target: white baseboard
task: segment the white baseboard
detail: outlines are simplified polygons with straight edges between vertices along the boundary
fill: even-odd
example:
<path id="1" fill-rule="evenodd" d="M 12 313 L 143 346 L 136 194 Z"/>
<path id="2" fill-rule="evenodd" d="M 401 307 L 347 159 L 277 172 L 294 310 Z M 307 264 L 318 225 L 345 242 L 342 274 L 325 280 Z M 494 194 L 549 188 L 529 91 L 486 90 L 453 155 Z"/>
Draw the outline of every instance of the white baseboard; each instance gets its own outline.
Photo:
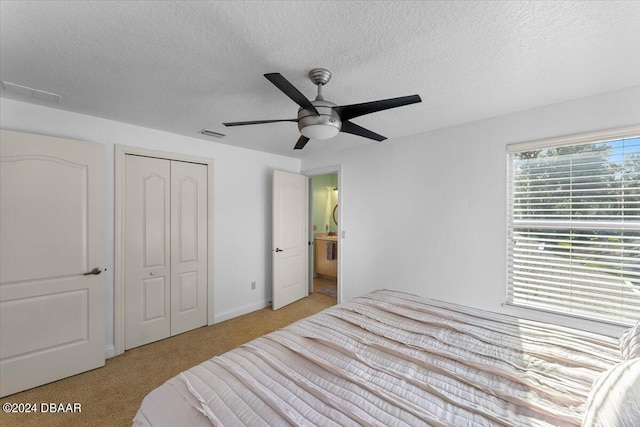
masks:
<path id="1" fill-rule="evenodd" d="M 247 305 L 224 312 L 214 316 L 213 321 L 210 325 L 218 323 L 246 314 L 271 306 L 270 300 L 264 300 L 264 301 Z M 113 344 L 105 346 L 105 358 L 108 359 L 116 356 L 115 351 L 115 346 Z"/>
<path id="2" fill-rule="evenodd" d="M 115 349 L 114 345 L 107 345 L 105 348 L 105 358 L 107 359 L 111 358 L 115 356 Z"/>
<path id="3" fill-rule="evenodd" d="M 213 321 L 210 325 L 222 322 L 230 319 L 262 309 L 270 306 L 271 304 L 269 300 L 264 300 L 264 301 L 247 305 L 228 311 L 218 314 L 214 315 Z"/>

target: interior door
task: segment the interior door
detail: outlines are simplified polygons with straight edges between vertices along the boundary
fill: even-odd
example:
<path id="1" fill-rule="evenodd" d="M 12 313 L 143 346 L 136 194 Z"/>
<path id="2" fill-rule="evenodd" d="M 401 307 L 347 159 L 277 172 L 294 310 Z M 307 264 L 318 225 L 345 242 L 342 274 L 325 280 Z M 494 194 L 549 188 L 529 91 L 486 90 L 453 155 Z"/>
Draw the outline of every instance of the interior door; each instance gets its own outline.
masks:
<path id="1" fill-rule="evenodd" d="M 273 245 L 273 289 L 272 308 L 275 310 L 308 296 L 308 177 L 298 174 L 275 170 L 273 176 L 273 223 L 272 227 Z"/>
<path id="2" fill-rule="evenodd" d="M 171 328 L 171 335 L 175 335 L 207 324 L 207 165 L 172 161 L 171 166 Z"/>
<path id="3" fill-rule="evenodd" d="M 170 160 L 130 155 L 126 155 L 125 161 L 124 256 L 125 306 L 125 350 L 169 337 L 171 325 L 170 306 Z"/>
<path id="4" fill-rule="evenodd" d="M 0 137 L 0 395 L 4 396 L 102 366 L 105 362 L 105 289 L 104 274 L 100 274 L 104 265 L 104 145 L 2 130 Z M 85 274 L 95 269 L 94 274 Z"/>

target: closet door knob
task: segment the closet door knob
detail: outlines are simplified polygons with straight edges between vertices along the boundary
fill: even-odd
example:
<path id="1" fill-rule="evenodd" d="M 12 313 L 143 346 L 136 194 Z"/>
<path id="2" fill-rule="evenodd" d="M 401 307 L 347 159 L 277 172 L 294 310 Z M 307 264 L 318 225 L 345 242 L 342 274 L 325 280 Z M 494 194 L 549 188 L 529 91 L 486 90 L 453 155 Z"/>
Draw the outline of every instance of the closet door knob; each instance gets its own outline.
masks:
<path id="1" fill-rule="evenodd" d="M 283 250 L 279 248 L 277 248 L 276 247 L 275 252 L 283 252 Z"/>
<path id="2" fill-rule="evenodd" d="M 97 268 L 94 268 L 90 271 L 83 274 L 85 275 L 98 275 L 100 274 L 102 270 L 100 268 L 96 267 Z"/>

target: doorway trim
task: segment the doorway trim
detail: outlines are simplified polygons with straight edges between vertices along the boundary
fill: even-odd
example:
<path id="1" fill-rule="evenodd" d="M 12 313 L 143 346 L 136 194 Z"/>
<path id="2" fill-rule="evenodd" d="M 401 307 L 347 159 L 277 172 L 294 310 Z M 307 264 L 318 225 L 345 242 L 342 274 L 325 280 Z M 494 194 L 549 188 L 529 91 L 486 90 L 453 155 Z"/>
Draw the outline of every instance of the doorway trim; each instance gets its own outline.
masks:
<path id="1" fill-rule="evenodd" d="M 338 217 L 337 227 L 338 237 L 338 255 L 337 260 L 338 264 L 337 283 L 337 303 L 342 303 L 342 285 L 341 281 L 343 265 L 342 256 L 344 245 L 344 238 L 343 217 L 344 207 L 342 171 L 342 165 L 338 164 L 317 168 L 307 169 L 300 172 L 311 180 L 312 177 L 317 176 L 337 173 L 338 191 Z M 313 242 L 313 217 L 312 200 L 313 196 L 312 191 L 309 191 L 309 202 L 310 206 L 309 213 L 309 242 Z M 312 291 L 313 283 L 313 256 L 313 251 L 310 245 L 309 254 L 309 282 L 310 292 Z"/>
<path id="2" fill-rule="evenodd" d="M 214 258 L 213 253 L 214 247 L 213 243 L 214 229 L 213 217 L 214 207 L 213 199 L 214 193 L 214 159 L 137 147 L 125 146 L 116 144 L 114 161 L 115 165 L 114 201 L 115 205 L 114 278 L 114 356 L 124 353 L 125 346 L 124 271 L 124 192 L 125 155 L 133 155 L 207 165 L 207 267 L 207 323 L 209 326 L 214 318 L 213 290 L 214 286 Z"/>

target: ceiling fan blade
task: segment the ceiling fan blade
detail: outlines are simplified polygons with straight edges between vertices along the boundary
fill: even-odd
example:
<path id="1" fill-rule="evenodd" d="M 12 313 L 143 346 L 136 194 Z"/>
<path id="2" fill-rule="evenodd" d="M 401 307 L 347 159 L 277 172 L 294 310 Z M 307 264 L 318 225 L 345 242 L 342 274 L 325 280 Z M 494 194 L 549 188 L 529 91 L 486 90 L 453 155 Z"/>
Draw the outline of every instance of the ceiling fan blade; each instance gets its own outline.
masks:
<path id="1" fill-rule="evenodd" d="M 302 135 L 301 135 L 299 139 L 294 147 L 294 149 L 302 149 L 310 139 Z"/>
<path id="2" fill-rule="evenodd" d="M 348 121 L 343 121 L 342 126 L 340 131 L 343 132 L 359 136 L 378 141 L 383 141 L 387 138 L 360 126 L 352 122 Z"/>
<path id="3" fill-rule="evenodd" d="M 316 109 L 310 101 L 297 89 L 287 80 L 279 73 L 269 73 L 263 75 L 279 89 L 295 102 L 301 107 L 313 111 L 316 115 L 320 115 Z"/>
<path id="4" fill-rule="evenodd" d="M 261 124 L 279 122 L 298 122 L 298 119 L 277 119 L 275 120 L 268 120 L 252 121 L 234 122 L 222 123 L 225 127 L 248 125 Z"/>
<path id="5" fill-rule="evenodd" d="M 334 111 L 336 111 L 343 122 L 350 119 L 360 116 L 384 110 L 421 102 L 421 99 L 419 95 L 410 95 L 412 96 L 407 96 L 382 100 L 350 105 L 333 107 Z"/>

